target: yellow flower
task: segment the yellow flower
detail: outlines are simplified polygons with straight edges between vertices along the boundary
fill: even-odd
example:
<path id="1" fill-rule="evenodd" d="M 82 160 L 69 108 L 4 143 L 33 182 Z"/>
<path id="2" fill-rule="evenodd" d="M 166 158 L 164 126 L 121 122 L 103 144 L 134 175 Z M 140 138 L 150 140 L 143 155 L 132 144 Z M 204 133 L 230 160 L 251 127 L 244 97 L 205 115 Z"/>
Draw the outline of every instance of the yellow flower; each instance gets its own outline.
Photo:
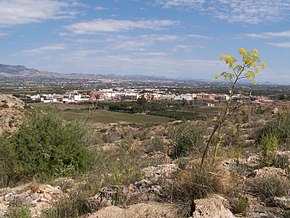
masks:
<path id="1" fill-rule="evenodd" d="M 244 56 L 243 58 L 243 62 L 246 64 L 248 64 L 252 62 L 252 61 L 248 56 Z"/>
<path id="2" fill-rule="evenodd" d="M 243 55 L 247 55 L 248 53 L 249 52 L 245 49 L 244 48 L 240 48 L 239 51 L 239 53 Z"/>
<path id="3" fill-rule="evenodd" d="M 232 66 L 235 61 L 236 63 L 236 59 L 229 55 L 221 55 L 221 59 L 225 61 L 227 63 L 225 64 L 230 64 Z"/>
<path id="4" fill-rule="evenodd" d="M 248 71 L 245 73 L 245 77 L 248 78 L 254 78 L 255 74 L 253 71 Z"/>
<path id="5" fill-rule="evenodd" d="M 256 53 L 254 53 L 253 52 L 252 57 L 255 62 L 260 62 L 260 59 Z"/>
<path id="6" fill-rule="evenodd" d="M 252 80 L 253 85 L 256 85 L 257 84 L 257 80 L 255 79 Z"/>
<path id="7" fill-rule="evenodd" d="M 221 75 L 220 74 L 216 74 L 215 77 L 217 79 L 219 79 Z"/>
<path id="8" fill-rule="evenodd" d="M 263 69 L 267 67 L 267 64 L 264 62 L 262 62 L 262 67 Z"/>
<path id="9" fill-rule="evenodd" d="M 260 67 L 256 66 L 255 67 L 255 71 L 256 73 L 260 72 Z"/>
<path id="10" fill-rule="evenodd" d="M 220 58 L 221 60 L 225 60 L 227 57 L 227 55 L 222 54 Z"/>
<path id="11" fill-rule="evenodd" d="M 257 55 L 259 52 L 257 49 L 252 49 L 252 53 Z"/>

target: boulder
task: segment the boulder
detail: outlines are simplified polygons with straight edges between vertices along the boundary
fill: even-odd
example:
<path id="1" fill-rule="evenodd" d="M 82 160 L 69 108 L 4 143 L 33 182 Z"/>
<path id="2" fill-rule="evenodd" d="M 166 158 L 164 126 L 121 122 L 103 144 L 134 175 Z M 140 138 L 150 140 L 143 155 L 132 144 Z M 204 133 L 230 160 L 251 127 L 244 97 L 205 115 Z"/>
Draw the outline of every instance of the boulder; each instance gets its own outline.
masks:
<path id="1" fill-rule="evenodd" d="M 195 218 L 233 218 L 235 217 L 232 212 L 228 209 L 228 205 L 229 205 L 226 199 L 218 195 L 214 195 L 214 196 L 207 198 L 203 199 L 199 199 L 194 201 L 195 205 L 195 210 L 193 213 L 192 217 Z"/>
<path id="2" fill-rule="evenodd" d="M 290 210 L 290 196 L 285 196 L 281 197 L 274 197 L 272 201 L 273 201 L 274 204 L 285 209 Z"/>
<path id="3" fill-rule="evenodd" d="M 150 217 L 163 218 L 173 218 L 177 217 L 177 209 L 174 205 L 170 204 L 166 204 L 149 202 L 147 203 L 142 203 L 131 205 L 127 208 L 123 209 L 119 207 L 113 206 L 111 206 L 103 208 L 95 213 L 90 215 L 88 218 L 146 218 Z"/>

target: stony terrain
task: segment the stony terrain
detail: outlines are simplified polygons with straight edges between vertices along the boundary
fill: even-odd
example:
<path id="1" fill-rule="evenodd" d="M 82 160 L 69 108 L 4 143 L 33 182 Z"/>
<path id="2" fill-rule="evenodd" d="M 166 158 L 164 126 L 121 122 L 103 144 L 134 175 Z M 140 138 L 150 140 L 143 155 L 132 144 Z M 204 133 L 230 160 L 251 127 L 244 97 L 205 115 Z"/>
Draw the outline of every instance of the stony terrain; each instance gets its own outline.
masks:
<path id="1" fill-rule="evenodd" d="M 16 187 L 0 189 L 0 217 L 4 217 L 11 210 L 17 208 L 24 208 L 28 210 L 32 217 L 61 217 L 62 208 L 81 207 L 83 212 L 79 212 L 78 216 L 93 218 L 161 217 L 165 218 L 178 217 L 215 218 L 250 217 L 289 217 L 290 203 L 290 193 L 279 195 L 269 193 L 273 187 L 270 183 L 264 186 L 263 181 L 274 181 L 274 186 L 289 187 L 290 139 L 275 154 L 279 164 L 263 165 L 264 152 L 257 146 L 257 137 L 261 129 L 268 123 L 287 112 L 287 104 L 262 105 L 249 108 L 244 108 L 227 122 L 223 143 L 216 161 L 214 165 L 208 165 L 206 177 L 200 177 L 199 164 L 202 150 L 194 147 L 187 154 L 176 157 L 175 146 L 178 142 L 178 136 L 187 132 L 197 131 L 204 127 L 205 133 L 202 137 L 202 141 L 206 141 L 212 128 L 213 121 L 209 119 L 205 121 L 176 121 L 162 125 L 144 125 L 139 126 L 128 124 L 90 124 L 93 146 L 100 156 L 95 170 L 86 175 L 79 178 L 60 178 L 45 184 L 35 181 Z M 24 104 L 13 97 L 0 95 L 2 105 L 8 104 L 1 107 L 2 129 L 13 131 L 16 126 L 9 127 L 8 118 L 23 116 Z M 63 217 L 76 217 L 75 213 L 70 212 L 74 215 L 63 215 Z M 177 128 L 183 128 L 182 124 L 186 127 L 179 133 Z M 4 110 L 7 114 L 4 119 L 2 114 Z"/>
<path id="2" fill-rule="evenodd" d="M 0 135 L 2 135 L 5 131 L 10 132 L 14 132 L 21 123 L 21 121 L 25 113 L 25 105 L 22 101 L 17 98 L 12 96 L 13 95 L 8 95 L 0 94 Z"/>

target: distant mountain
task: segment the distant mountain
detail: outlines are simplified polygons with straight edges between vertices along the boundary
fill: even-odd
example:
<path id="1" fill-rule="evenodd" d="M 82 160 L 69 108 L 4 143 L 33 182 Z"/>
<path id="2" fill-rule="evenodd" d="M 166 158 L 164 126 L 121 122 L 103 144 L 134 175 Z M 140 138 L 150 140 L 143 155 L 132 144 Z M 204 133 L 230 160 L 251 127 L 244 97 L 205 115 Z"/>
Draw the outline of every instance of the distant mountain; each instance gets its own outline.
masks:
<path id="1" fill-rule="evenodd" d="M 34 78 L 42 78 L 61 77 L 61 74 L 53 73 L 44 71 L 40 71 L 35 69 L 30 69 L 24 66 L 18 65 L 15 66 L 11 65 L 6 65 L 0 64 L 0 77 L 3 78 L 21 78 L 25 79 Z"/>
<path id="2" fill-rule="evenodd" d="M 166 80 L 166 78 L 160 78 L 149 76 L 138 75 L 134 75 L 128 76 L 129 75 L 120 76 L 112 74 L 107 75 L 87 74 L 74 73 L 64 74 L 45 71 L 40 71 L 36 69 L 31 69 L 24 66 L 18 65 L 8 65 L 0 64 L 0 80 L 11 80 L 15 79 L 20 80 L 18 79 L 25 80 L 51 80 L 55 79 L 74 80 L 100 80 L 104 79 L 117 80 L 130 80 L 134 81 L 157 80 Z"/>

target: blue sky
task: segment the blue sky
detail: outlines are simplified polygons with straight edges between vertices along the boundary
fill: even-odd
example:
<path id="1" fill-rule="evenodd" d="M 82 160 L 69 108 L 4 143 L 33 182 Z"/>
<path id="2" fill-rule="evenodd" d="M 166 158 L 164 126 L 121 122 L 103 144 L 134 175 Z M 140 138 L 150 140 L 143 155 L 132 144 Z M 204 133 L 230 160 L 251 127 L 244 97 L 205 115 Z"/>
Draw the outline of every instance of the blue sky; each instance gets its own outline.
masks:
<path id="1" fill-rule="evenodd" d="M 0 63 L 16 65 L 20 64 L 32 68 L 63 73 L 86 73 L 128 75 L 135 74 L 187 79 L 214 79 L 214 75 L 227 69 L 219 58 L 221 54 L 228 54 L 239 57 L 237 50 L 241 47 L 248 49 L 257 48 L 260 52 L 261 60 L 267 62 L 268 67 L 258 75 L 258 80 L 286 84 L 290 84 L 290 0 L 123 0 L 0 0 L 0 40 L 1 44 L 0 57 Z"/>

